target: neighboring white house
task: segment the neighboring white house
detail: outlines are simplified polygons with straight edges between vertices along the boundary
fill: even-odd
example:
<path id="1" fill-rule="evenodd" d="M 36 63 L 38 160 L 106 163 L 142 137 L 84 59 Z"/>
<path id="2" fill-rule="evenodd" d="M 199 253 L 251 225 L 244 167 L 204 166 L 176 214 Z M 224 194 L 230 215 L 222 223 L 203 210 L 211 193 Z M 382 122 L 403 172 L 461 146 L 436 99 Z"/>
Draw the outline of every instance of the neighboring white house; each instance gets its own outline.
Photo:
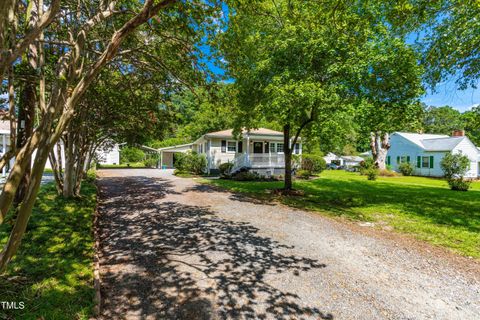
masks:
<path id="1" fill-rule="evenodd" d="M 341 156 L 341 158 L 345 167 L 354 167 L 359 166 L 362 161 L 365 159 L 359 156 Z"/>
<path id="2" fill-rule="evenodd" d="M 96 156 L 103 160 L 101 160 L 100 164 L 119 164 L 119 148 L 118 144 L 114 144 L 113 147 L 106 148 L 106 147 L 98 151 Z M 4 155 L 10 148 L 10 121 L 0 120 L 0 157 Z M 7 174 L 16 159 L 12 158 L 9 164 L 3 168 L 1 174 L 4 178 Z M 62 163 L 65 164 L 65 155 L 63 145 L 60 141 L 55 147 L 56 148 L 60 147 L 61 149 Z M 45 169 L 51 169 L 52 167 L 49 159 L 45 165 Z M 35 159 L 37 150 L 35 150 L 32 155 L 32 159 Z"/>
<path id="3" fill-rule="evenodd" d="M 440 177 L 444 175 L 440 163 L 446 153 L 461 153 L 467 156 L 470 160 L 470 168 L 464 177 L 475 178 L 479 176 L 479 169 L 480 153 L 478 148 L 465 136 L 463 131 L 455 131 L 452 136 L 444 135 L 395 132 L 390 137 L 390 148 L 387 154 L 387 165 L 391 166 L 393 170 L 399 171 L 399 165 L 404 162 L 408 162 L 413 164 L 415 168 L 414 174 L 422 176 L 431 176 Z"/>
<path id="4" fill-rule="evenodd" d="M 362 161 L 365 159 L 359 156 L 339 156 L 331 152 L 329 152 L 326 156 L 322 157 L 325 159 L 327 165 L 332 164 L 333 164 L 344 167 L 354 167 L 359 166 Z"/>
<path id="5" fill-rule="evenodd" d="M 343 166 L 343 159 L 335 154 L 331 152 L 330 152 L 325 156 L 323 157 L 326 162 L 327 165 L 334 164 L 339 166 Z"/>
<path id="6" fill-rule="evenodd" d="M 97 160 L 100 165 L 116 165 L 120 164 L 120 151 L 119 144 L 115 143 L 114 144 L 108 143 L 100 147 L 96 150 L 96 154 Z"/>
<path id="7" fill-rule="evenodd" d="M 194 142 L 190 144 L 159 149 L 162 161 L 162 167 L 174 168 L 174 159 L 173 154 L 176 152 L 183 152 L 190 150 L 206 155 L 207 163 L 207 168 L 209 172 L 218 170 L 220 164 L 228 162 L 233 163 L 233 171 L 237 171 L 243 169 L 247 169 L 265 175 L 281 174 L 285 166 L 283 133 L 265 128 L 260 128 L 242 132 L 240 137 L 236 138 L 231 129 L 204 134 Z M 301 142 L 295 144 L 293 154 L 301 154 Z"/>

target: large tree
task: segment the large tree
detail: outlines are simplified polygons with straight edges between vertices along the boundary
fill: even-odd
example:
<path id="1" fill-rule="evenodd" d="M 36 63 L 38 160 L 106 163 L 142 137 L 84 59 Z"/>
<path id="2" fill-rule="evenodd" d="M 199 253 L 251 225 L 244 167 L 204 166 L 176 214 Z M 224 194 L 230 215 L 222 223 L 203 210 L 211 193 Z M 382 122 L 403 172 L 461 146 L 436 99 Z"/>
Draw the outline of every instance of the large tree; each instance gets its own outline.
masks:
<path id="1" fill-rule="evenodd" d="M 66 1 L 62 6 L 59 18 L 46 29 L 43 49 L 58 57 L 55 69 L 46 88 L 45 94 L 47 103 L 38 105 L 39 120 L 34 132 L 20 149 L 16 150 L 14 164 L 0 194 L 0 224 L 4 219 L 11 207 L 13 199 L 33 152 L 37 151 L 30 176 L 30 183 L 21 203 L 8 240 L 0 256 L 0 272 L 4 269 L 16 251 L 26 228 L 39 187 L 44 167 L 50 152 L 62 136 L 81 106 L 80 102 L 90 86 L 108 63 L 112 62 L 117 55 L 126 55 L 142 50 L 146 56 L 152 40 L 179 45 L 165 46 L 151 57 L 164 66 L 163 72 L 175 77 L 174 73 L 169 71 L 172 66 L 164 56 L 172 59 L 175 64 L 184 64 L 194 67 L 195 41 L 210 20 L 206 19 L 215 7 L 213 3 L 195 3 L 172 0 L 155 1 L 153 0 L 121 2 L 78 1 Z M 139 33 L 148 35 L 140 46 L 126 48 L 121 46 L 129 43 L 139 28 Z M 134 67 L 126 65 L 126 70 Z"/>
<path id="2" fill-rule="evenodd" d="M 437 107 L 431 107 L 433 106 L 425 108 L 425 114 L 423 122 L 423 126 L 424 132 L 429 133 L 450 135 L 454 130 L 461 130 L 465 129 L 465 122 L 463 118 L 461 113 L 457 110 L 449 106 Z"/>
<path id="3" fill-rule="evenodd" d="M 253 4 L 237 0 L 228 21 L 228 29 L 220 35 L 221 54 L 225 57 L 229 76 L 234 78 L 239 94 L 239 102 L 237 126 L 256 127 L 261 118 L 279 125 L 283 130 L 285 142 L 285 190 L 291 189 L 291 148 L 306 127 L 334 120 L 338 114 L 352 104 L 373 106 L 378 123 L 387 122 L 386 111 L 395 108 L 400 114 L 419 92 L 419 75 L 413 50 L 404 44 L 403 38 L 395 38 L 384 16 L 383 6 L 380 2 L 296 1 L 279 1 Z M 386 129 L 372 126 L 376 138 Z"/>

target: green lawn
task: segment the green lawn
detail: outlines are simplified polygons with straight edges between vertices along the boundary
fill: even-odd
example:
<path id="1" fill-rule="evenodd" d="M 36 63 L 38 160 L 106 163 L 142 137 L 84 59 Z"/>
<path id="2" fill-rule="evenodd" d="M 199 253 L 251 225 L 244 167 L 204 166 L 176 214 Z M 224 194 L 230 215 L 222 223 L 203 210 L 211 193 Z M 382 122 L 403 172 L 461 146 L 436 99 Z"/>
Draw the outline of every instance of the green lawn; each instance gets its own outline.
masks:
<path id="1" fill-rule="evenodd" d="M 83 199 L 71 200 L 65 200 L 57 196 L 54 185 L 50 184 L 43 186 L 38 198 L 37 202 L 19 251 L 10 264 L 6 273 L 0 277 L 0 301 L 23 301 L 25 305 L 24 310 L 8 311 L 0 309 L 0 319 L 87 319 L 91 316 L 94 303 L 93 274 L 93 245 L 92 224 L 96 201 L 96 189 L 94 185 L 84 182 L 82 189 Z M 5 244 L 10 227 L 6 225 L 0 225 L 0 244 Z"/>
<path id="2" fill-rule="evenodd" d="M 144 163 L 145 162 L 133 162 L 128 164 L 126 163 L 119 164 L 115 165 L 102 165 L 98 164 L 97 167 L 99 169 L 116 169 L 135 168 L 144 168 L 146 167 Z"/>
<path id="3" fill-rule="evenodd" d="M 449 190 L 446 182 L 440 179 L 417 177 L 381 177 L 376 181 L 368 181 L 365 177 L 358 174 L 341 171 L 324 171 L 318 179 L 305 181 L 300 179 L 295 182 L 294 187 L 305 191 L 305 196 L 282 197 L 278 199 L 288 205 L 317 211 L 330 216 L 343 217 L 353 220 L 373 222 L 379 228 L 389 226 L 398 231 L 411 234 L 420 239 L 449 248 L 464 255 L 480 258 L 480 182 L 475 182 L 469 192 L 457 192 Z M 239 182 L 228 180 L 209 180 L 208 182 L 234 191 L 246 193 L 262 197 L 273 197 L 267 192 L 271 189 L 282 187 L 283 182 Z"/>

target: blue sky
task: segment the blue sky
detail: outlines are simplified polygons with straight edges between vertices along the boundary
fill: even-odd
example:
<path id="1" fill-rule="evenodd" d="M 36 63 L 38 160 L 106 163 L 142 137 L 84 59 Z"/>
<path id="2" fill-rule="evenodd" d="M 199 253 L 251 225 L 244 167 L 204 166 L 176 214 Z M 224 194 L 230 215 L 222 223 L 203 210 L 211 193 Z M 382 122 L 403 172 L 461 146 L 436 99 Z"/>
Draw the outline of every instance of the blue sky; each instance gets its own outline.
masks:
<path id="1" fill-rule="evenodd" d="M 421 99 L 425 104 L 433 106 L 440 106 L 449 105 L 462 112 L 469 110 L 473 106 L 480 104 L 480 89 L 475 89 L 471 88 L 463 91 L 457 89 L 453 78 L 443 82 L 438 85 L 435 93 L 428 91 L 426 95 Z"/>

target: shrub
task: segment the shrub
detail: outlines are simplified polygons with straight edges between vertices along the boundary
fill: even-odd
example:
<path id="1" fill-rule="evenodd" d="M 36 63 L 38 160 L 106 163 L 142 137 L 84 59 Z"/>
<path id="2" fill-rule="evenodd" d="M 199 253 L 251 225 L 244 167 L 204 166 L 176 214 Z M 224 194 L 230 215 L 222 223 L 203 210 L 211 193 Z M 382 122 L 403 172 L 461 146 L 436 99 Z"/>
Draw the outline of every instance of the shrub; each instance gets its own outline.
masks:
<path id="1" fill-rule="evenodd" d="M 93 183 L 96 179 L 96 172 L 95 168 L 93 168 L 89 169 L 86 173 L 86 179 L 84 179 L 88 182 Z"/>
<path id="2" fill-rule="evenodd" d="M 368 158 L 366 159 L 360 163 L 360 167 L 359 170 L 361 175 L 367 175 L 369 170 L 373 169 L 377 169 L 376 168 L 373 158 Z"/>
<path id="3" fill-rule="evenodd" d="M 219 165 L 219 168 L 220 174 L 223 178 L 224 177 L 228 176 L 234 165 L 233 163 L 227 162 L 228 163 L 223 163 Z"/>
<path id="4" fill-rule="evenodd" d="M 147 167 L 151 168 L 155 168 L 157 166 L 158 160 L 152 157 L 148 158 L 144 160 L 144 165 Z"/>
<path id="5" fill-rule="evenodd" d="M 406 176 L 410 176 L 413 174 L 414 170 L 413 164 L 404 162 L 399 165 L 399 170 L 402 174 L 402 175 Z"/>
<path id="6" fill-rule="evenodd" d="M 468 170 L 470 166 L 470 161 L 467 156 L 460 153 L 455 154 L 447 153 L 444 157 L 441 162 L 441 166 L 443 171 L 451 190 L 462 191 L 466 191 L 469 189 L 471 181 L 464 180 L 463 176 L 465 175 Z"/>
<path id="7" fill-rule="evenodd" d="M 376 168 L 370 168 L 365 171 L 365 175 L 366 175 L 368 180 L 372 180 L 372 181 L 376 180 L 379 174 L 379 170 Z"/>
<path id="8" fill-rule="evenodd" d="M 399 175 L 397 173 L 393 171 L 388 169 L 383 169 L 385 170 L 379 170 L 379 175 L 381 176 L 390 177 L 394 177 Z"/>
<path id="9" fill-rule="evenodd" d="M 464 178 L 459 178 L 457 179 L 452 179 L 448 180 L 448 183 L 451 189 L 451 190 L 460 191 L 468 191 L 470 187 L 470 185 L 472 181 L 463 179 Z"/>
<path id="10" fill-rule="evenodd" d="M 120 156 L 120 162 L 123 163 L 138 162 L 142 161 L 145 157 L 145 153 L 141 150 L 137 148 L 133 147 L 125 147 L 121 149 Z"/>
<path id="11" fill-rule="evenodd" d="M 308 179 L 312 174 L 309 170 L 305 170 L 301 169 L 296 172 L 296 176 L 303 179 Z"/>
<path id="12" fill-rule="evenodd" d="M 202 155 L 198 154 L 194 152 L 187 152 L 183 153 L 175 153 L 175 166 L 178 171 L 183 172 L 187 172 L 198 175 L 204 173 L 207 165 L 207 159 Z"/>
<path id="13" fill-rule="evenodd" d="M 232 178 L 233 180 L 240 181 L 251 181 L 260 180 L 260 176 L 256 173 L 248 171 L 243 171 L 236 173 Z"/>
<path id="14" fill-rule="evenodd" d="M 304 170 L 308 171 L 312 174 L 318 174 L 325 170 L 327 166 L 326 167 L 326 162 L 324 158 L 320 155 L 319 155 L 306 154 L 302 155 L 301 165 L 301 169 Z"/>

